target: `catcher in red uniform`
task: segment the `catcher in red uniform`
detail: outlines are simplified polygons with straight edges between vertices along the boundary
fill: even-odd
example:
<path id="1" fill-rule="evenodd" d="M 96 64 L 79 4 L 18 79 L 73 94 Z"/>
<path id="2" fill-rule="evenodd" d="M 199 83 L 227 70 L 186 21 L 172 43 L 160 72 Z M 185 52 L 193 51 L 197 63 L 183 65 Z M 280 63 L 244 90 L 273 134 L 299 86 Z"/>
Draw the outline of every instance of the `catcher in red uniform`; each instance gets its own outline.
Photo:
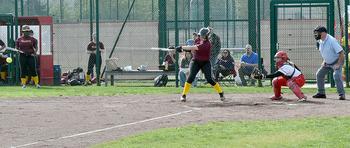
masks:
<path id="1" fill-rule="evenodd" d="M 301 71 L 295 64 L 290 61 L 289 60 L 287 53 L 283 51 L 278 51 L 275 55 L 275 60 L 277 69 L 278 69 L 275 73 L 267 75 L 266 78 L 273 78 L 272 82 L 274 94 L 275 95 L 270 98 L 273 100 L 280 100 L 282 99 L 281 92 L 281 87 L 284 86 L 288 86 L 297 97 L 299 102 L 306 101 L 307 97 L 302 93 L 301 88 L 304 85 L 305 81 L 304 76 Z M 261 74 L 259 74 L 254 76 L 255 78 L 260 79 L 264 78 L 265 76 Z"/>

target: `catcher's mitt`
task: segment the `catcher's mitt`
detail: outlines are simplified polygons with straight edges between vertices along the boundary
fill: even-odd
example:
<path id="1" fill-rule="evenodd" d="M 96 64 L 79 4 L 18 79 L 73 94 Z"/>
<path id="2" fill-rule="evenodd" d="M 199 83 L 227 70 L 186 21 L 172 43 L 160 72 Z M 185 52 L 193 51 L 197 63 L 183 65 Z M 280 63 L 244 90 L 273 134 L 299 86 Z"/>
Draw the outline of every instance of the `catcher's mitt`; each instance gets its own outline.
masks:
<path id="1" fill-rule="evenodd" d="M 252 74 L 254 79 L 256 79 L 260 80 L 265 78 L 265 75 L 257 68 L 255 68 Z"/>

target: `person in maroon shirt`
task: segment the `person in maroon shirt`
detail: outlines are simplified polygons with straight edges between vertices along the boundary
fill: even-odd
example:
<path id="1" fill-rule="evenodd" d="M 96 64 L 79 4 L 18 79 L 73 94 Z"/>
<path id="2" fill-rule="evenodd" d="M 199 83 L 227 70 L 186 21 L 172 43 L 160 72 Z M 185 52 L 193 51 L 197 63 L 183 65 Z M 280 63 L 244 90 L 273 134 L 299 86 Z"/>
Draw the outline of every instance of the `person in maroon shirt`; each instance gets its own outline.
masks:
<path id="1" fill-rule="evenodd" d="M 0 53 L 1 54 L 0 57 L 0 81 L 1 81 L 5 82 L 6 80 L 7 70 L 6 55 L 5 55 L 2 53 Z M 4 42 L 0 39 L 0 51 L 1 51 L 6 48 L 6 46 Z"/>
<path id="2" fill-rule="evenodd" d="M 192 46 L 179 46 L 175 48 L 177 52 L 187 51 L 195 53 L 194 54 L 194 55 L 191 62 L 190 63 L 190 72 L 189 76 L 186 81 L 185 84 L 181 98 L 181 101 L 184 102 L 186 101 L 186 96 L 189 91 L 190 87 L 200 69 L 203 72 L 208 83 L 212 85 L 217 92 L 219 93 L 221 102 L 222 101 L 226 100 L 225 99 L 223 92 L 219 84 L 213 80 L 211 73 L 210 54 L 211 44 L 208 39 L 208 36 L 210 32 L 208 28 L 201 28 L 198 34 L 200 35 L 200 41 L 199 43 Z"/>
<path id="3" fill-rule="evenodd" d="M 23 35 L 19 38 L 17 39 L 16 43 L 16 47 L 19 51 L 20 55 L 19 59 L 20 63 L 20 68 L 21 72 L 20 74 L 21 78 L 22 88 L 26 88 L 26 84 L 27 80 L 26 76 L 31 76 L 33 80 L 36 87 L 40 88 L 38 75 L 37 72 L 37 63 L 36 59 L 37 47 L 37 40 L 33 37 L 31 35 L 31 29 L 27 26 L 23 26 L 22 29 L 22 33 Z"/>
<path id="4" fill-rule="evenodd" d="M 97 64 L 96 47 L 96 35 L 94 32 L 92 35 L 93 40 L 88 44 L 87 48 L 87 52 L 90 56 L 89 57 L 88 66 L 88 70 L 86 74 L 85 81 L 85 85 L 91 85 L 91 74 L 93 73 L 93 69 L 96 64 Z M 105 50 L 104 44 L 101 42 L 99 42 L 99 47 L 101 52 L 104 52 Z M 100 53 L 99 60 L 99 67 L 101 67 L 102 61 L 102 57 Z"/>

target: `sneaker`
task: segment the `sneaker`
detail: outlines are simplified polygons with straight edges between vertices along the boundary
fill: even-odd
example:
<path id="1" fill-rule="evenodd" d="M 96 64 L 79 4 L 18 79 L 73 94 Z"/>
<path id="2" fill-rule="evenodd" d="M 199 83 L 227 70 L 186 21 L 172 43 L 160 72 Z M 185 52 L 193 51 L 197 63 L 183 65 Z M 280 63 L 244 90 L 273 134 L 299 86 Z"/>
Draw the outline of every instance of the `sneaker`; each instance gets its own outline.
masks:
<path id="1" fill-rule="evenodd" d="M 346 100 L 345 95 L 340 95 L 339 100 Z"/>
<path id="2" fill-rule="evenodd" d="M 38 84 L 37 83 L 36 88 L 40 88 L 42 87 Z"/>
<path id="3" fill-rule="evenodd" d="M 182 95 L 180 100 L 182 101 L 180 102 L 186 102 L 186 95 Z"/>
<path id="4" fill-rule="evenodd" d="M 297 100 L 297 102 L 306 102 L 307 98 L 305 95 L 304 97 Z"/>
<path id="5" fill-rule="evenodd" d="M 326 96 L 327 95 L 318 93 L 314 95 L 313 98 L 326 98 Z"/>
<path id="6" fill-rule="evenodd" d="M 277 101 L 282 100 L 283 97 L 282 96 L 276 97 L 277 96 L 273 96 L 269 98 L 273 101 Z"/>
<path id="7" fill-rule="evenodd" d="M 219 93 L 220 97 L 220 100 L 224 102 L 226 99 L 227 98 L 225 98 L 223 93 Z"/>
<path id="8" fill-rule="evenodd" d="M 25 87 L 26 89 L 26 85 L 22 85 L 23 90 Z"/>

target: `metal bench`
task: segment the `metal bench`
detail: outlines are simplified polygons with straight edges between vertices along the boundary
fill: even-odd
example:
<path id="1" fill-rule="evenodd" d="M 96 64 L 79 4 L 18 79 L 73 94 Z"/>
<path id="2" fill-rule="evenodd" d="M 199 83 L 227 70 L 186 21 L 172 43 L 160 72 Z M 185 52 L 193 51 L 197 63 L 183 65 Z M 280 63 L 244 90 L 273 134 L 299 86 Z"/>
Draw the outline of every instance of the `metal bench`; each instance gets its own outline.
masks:
<path id="1" fill-rule="evenodd" d="M 175 75 L 175 71 L 171 71 L 153 70 L 141 71 L 135 70 L 131 70 L 133 71 L 106 71 L 105 74 L 105 86 L 107 86 L 108 85 L 108 81 L 110 81 L 112 86 L 114 85 L 114 80 L 152 80 L 158 76 L 162 74 L 173 75 Z"/>

